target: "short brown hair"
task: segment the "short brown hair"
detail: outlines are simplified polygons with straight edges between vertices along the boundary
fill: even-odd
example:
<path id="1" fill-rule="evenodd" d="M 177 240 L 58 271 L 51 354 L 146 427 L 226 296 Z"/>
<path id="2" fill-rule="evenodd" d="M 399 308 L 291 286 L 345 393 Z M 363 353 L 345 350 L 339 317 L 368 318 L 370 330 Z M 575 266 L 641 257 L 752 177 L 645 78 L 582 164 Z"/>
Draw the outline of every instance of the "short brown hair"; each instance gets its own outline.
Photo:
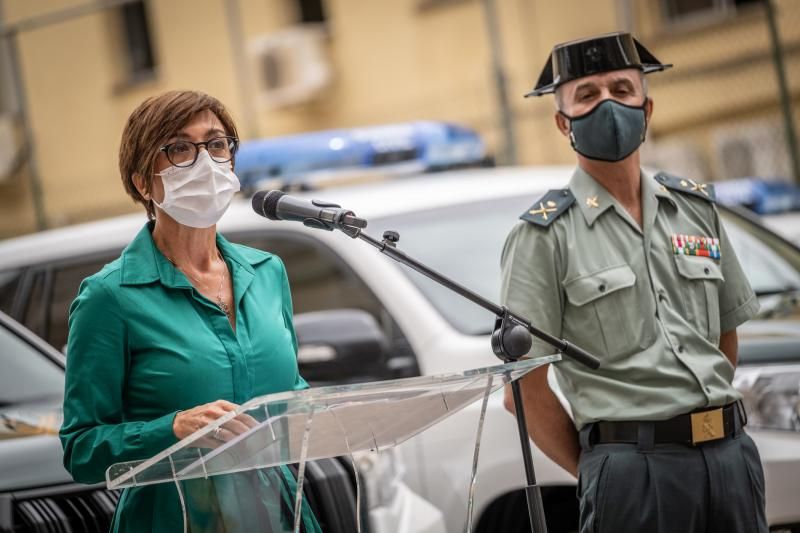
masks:
<path id="1" fill-rule="evenodd" d="M 135 201 L 145 206 L 149 218 L 154 219 L 154 208 L 152 202 L 145 199 L 136 188 L 133 178 L 135 174 L 143 175 L 146 192 L 150 193 L 159 148 L 184 127 L 199 113 L 208 110 L 215 114 L 222 124 L 227 135 L 238 137 L 236 126 L 224 105 L 214 97 L 198 91 L 171 91 L 148 99 L 141 103 L 129 116 L 122 134 L 119 152 L 119 165 L 121 178 L 126 191 Z"/>

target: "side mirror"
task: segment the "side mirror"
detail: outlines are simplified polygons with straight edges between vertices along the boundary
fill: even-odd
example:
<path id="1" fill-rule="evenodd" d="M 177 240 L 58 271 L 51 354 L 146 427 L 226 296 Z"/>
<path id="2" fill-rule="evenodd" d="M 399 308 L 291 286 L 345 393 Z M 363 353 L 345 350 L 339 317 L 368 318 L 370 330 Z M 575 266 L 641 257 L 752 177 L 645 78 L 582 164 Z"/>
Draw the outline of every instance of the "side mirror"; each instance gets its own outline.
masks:
<path id="1" fill-rule="evenodd" d="M 301 374 L 307 381 L 319 384 L 349 383 L 376 380 L 385 374 L 384 367 L 390 344 L 374 317 L 365 311 L 354 309 L 338 309 L 299 314 L 294 317 L 294 325 L 299 344 L 298 359 Z"/>

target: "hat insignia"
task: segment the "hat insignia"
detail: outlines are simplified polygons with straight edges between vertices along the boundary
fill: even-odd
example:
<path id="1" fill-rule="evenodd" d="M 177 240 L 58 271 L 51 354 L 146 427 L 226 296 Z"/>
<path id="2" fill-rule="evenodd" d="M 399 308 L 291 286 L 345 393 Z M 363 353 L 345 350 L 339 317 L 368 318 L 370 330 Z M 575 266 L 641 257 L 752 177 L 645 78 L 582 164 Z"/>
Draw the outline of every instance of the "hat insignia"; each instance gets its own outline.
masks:
<path id="1" fill-rule="evenodd" d="M 600 48 L 596 46 L 592 46 L 586 50 L 585 54 L 591 62 L 596 63 L 601 60 L 601 52 Z"/>

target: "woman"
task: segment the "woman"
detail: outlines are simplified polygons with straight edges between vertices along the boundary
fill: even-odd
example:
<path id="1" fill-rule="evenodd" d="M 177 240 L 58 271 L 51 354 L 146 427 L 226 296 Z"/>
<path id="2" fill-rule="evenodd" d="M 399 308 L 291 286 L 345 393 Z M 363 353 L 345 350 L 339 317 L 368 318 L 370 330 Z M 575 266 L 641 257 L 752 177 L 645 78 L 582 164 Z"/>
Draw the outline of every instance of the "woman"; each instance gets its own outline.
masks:
<path id="1" fill-rule="evenodd" d="M 285 269 L 278 256 L 228 242 L 216 232 L 216 225 L 240 185 L 231 167 L 238 143 L 236 127 L 224 106 L 212 96 L 192 91 L 174 91 L 146 100 L 130 115 L 122 136 L 118 163 L 126 192 L 146 209 L 150 220 L 117 259 L 83 282 L 71 308 L 63 424 L 61 431 L 65 466 L 79 483 L 103 482 L 106 468 L 115 463 L 149 458 L 257 395 L 308 387 L 298 373 L 290 294 Z M 182 483 L 190 528 L 194 531 L 289 531 L 291 525 L 295 483 L 286 467 Z M 113 531 L 181 531 L 185 527 L 178 491 L 173 483 L 126 489 L 114 516 Z M 241 416 L 202 444 L 211 448 L 248 429 Z M 311 511 L 303 506 L 304 531 L 319 530 Z"/>

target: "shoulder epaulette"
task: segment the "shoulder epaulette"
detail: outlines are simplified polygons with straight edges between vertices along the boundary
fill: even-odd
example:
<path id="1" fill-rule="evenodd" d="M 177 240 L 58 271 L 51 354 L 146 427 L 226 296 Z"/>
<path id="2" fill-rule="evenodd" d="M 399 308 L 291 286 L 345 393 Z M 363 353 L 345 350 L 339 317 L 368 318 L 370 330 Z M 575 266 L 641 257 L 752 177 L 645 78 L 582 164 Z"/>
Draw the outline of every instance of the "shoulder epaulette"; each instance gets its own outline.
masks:
<path id="1" fill-rule="evenodd" d="M 665 187 L 676 191 L 701 198 L 710 202 L 716 202 L 715 190 L 713 184 L 700 183 L 689 179 L 674 176 L 661 172 L 654 177 L 655 180 Z"/>
<path id="2" fill-rule="evenodd" d="M 543 227 L 547 227 L 561 215 L 568 210 L 575 201 L 575 198 L 569 189 L 555 189 L 549 191 L 520 216 L 520 219 Z"/>

